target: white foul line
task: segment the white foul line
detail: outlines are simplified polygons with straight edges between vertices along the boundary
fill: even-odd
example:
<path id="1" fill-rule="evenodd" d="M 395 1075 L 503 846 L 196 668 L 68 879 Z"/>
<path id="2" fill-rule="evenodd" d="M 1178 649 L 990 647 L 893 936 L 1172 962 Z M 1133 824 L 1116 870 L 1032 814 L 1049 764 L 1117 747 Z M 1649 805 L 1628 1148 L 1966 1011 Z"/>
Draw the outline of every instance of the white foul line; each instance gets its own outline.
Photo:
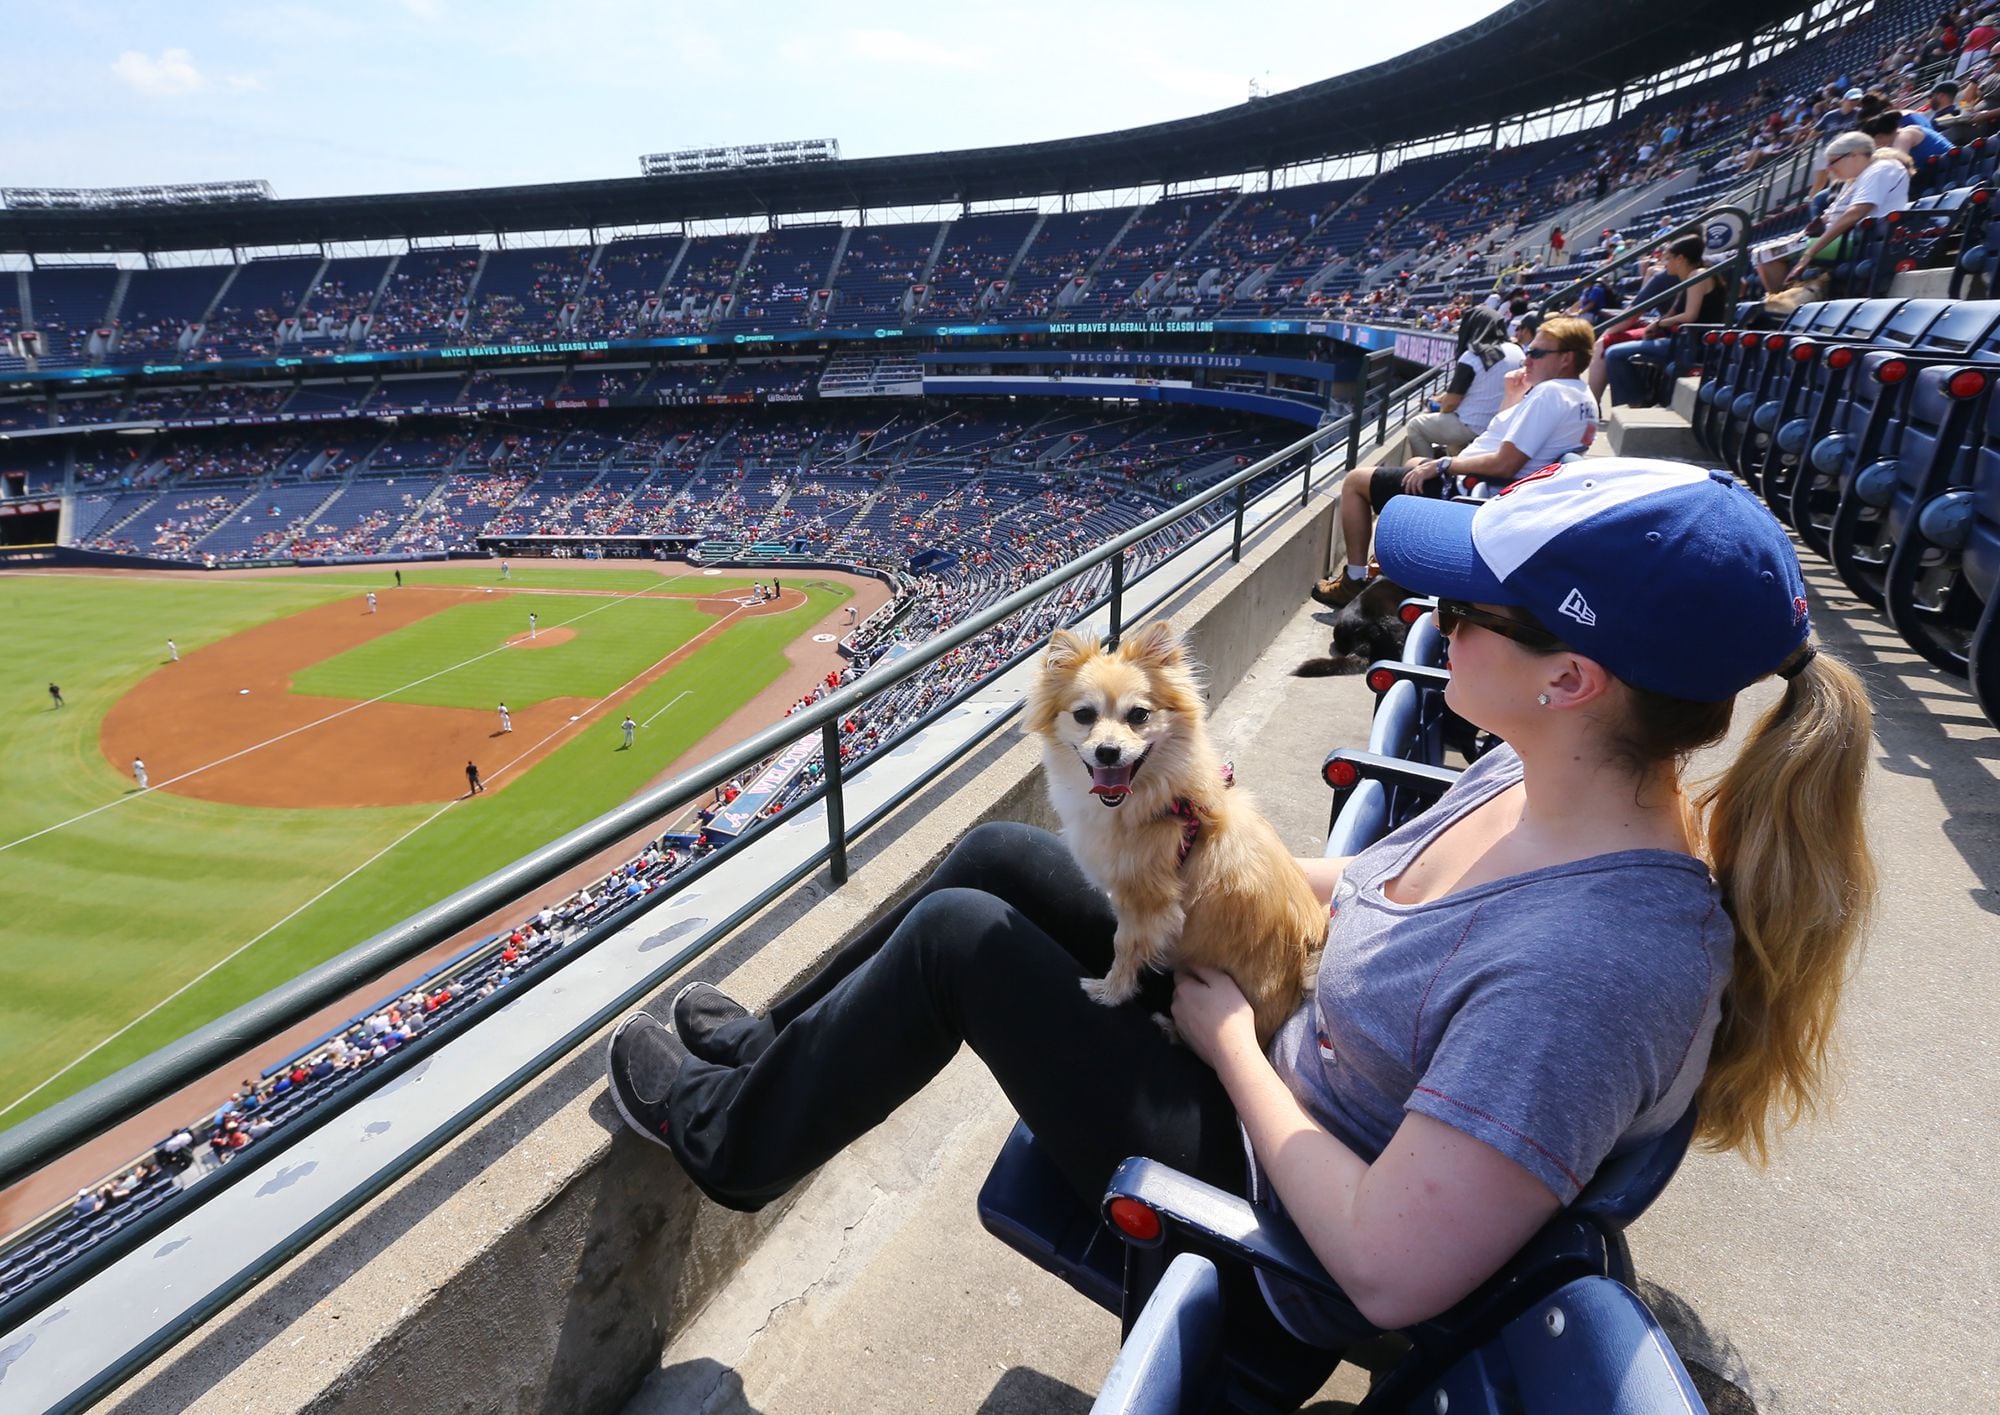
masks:
<path id="1" fill-rule="evenodd" d="M 689 695 L 692 690 L 682 690 L 676 697 L 646 719 L 639 725 L 646 726 L 673 706 L 679 701 Z"/>
<path id="2" fill-rule="evenodd" d="M 217 960 L 126 1024 L 81 1053 L 34 1087 L 0 1108 L 0 1116 L 30 1099 L 91 1056 L 122 1036 L 267 936 L 312 906 L 460 802 L 460 798 L 447 802 L 435 812 L 243 944 Z"/>

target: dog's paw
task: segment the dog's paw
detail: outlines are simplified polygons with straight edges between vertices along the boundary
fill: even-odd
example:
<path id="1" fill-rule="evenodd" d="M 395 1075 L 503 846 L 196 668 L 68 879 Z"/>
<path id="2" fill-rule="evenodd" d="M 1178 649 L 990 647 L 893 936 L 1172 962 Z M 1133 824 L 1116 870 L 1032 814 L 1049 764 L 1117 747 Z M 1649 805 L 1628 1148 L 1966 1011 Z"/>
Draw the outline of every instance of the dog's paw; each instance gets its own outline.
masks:
<path id="1" fill-rule="evenodd" d="M 1087 997 L 1103 1006 L 1118 1006 L 1128 1001 L 1138 993 L 1137 983 L 1114 983 L 1110 978 L 1102 979 L 1086 978 L 1080 980 L 1080 987 Z"/>
<path id="2" fill-rule="evenodd" d="M 1151 1019 L 1160 1030 L 1168 1042 L 1173 1045 L 1183 1045 L 1183 1039 L 1176 1024 L 1170 1016 L 1164 1013 L 1153 1013 Z"/>

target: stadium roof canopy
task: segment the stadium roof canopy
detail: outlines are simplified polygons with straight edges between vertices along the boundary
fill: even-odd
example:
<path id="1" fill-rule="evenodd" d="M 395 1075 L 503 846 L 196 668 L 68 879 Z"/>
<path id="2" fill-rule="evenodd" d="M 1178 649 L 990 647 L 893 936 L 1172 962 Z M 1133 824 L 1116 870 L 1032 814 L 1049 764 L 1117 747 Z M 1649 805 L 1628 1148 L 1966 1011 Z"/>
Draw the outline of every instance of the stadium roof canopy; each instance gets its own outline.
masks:
<path id="1" fill-rule="evenodd" d="M 1517 0 L 1483 21 L 1379 64 L 1200 116 L 1070 139 L 956 151 L 755 169 L 438 192 L 280 200 L 166 210 L 0 211 L 0 250 L 43 253 L 175 250 L 422 238 L 500 231 L 576 230 L 725 218 L 1016 199 L 1222 177 L 1374 149 L 1487 125 L 1648 78 L 1734 43 L 1806 9 L 1800 0 L 1679 0 L 1655 6 L 1588 0 Z"/>

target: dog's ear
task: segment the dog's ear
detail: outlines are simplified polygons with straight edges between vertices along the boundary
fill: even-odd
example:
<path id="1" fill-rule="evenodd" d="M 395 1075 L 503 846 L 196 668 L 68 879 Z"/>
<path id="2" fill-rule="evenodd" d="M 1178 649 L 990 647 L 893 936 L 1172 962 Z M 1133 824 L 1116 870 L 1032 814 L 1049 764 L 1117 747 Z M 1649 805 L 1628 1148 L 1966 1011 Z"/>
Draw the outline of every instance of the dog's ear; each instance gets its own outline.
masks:
<path id="1" fill-rule="evenodd" d="M 1074 632 L 1058 628 L 1052 633 L 1043 661 L 1045 669 L 1052 671 L 1062 671 L 1073 667 L 1098 650 L 1099 642 L 1094 634 Z"/>
<path id="2" fill-rule="evenodd" d="M 1179 665 L 1183 658 L 1183 643 L 1180 635 L 1169 620 L 1157 620 L 1137 630 L 1120 644 L 1120 657 L 1132 662 L 1155 668 L 1165 668 Z"/>

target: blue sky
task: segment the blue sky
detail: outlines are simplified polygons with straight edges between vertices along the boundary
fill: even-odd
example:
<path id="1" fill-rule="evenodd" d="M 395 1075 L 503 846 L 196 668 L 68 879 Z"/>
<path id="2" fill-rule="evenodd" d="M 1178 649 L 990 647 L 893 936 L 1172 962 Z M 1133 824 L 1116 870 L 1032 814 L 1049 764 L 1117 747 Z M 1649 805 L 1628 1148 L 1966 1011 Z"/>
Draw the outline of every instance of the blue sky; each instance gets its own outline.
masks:
<path id="1" fill-rule="evenodd" d="M 348 0 L 344 3 L 85 0 L 62 6 L 4 0 L 8 81 L 0 87 L 0 185 L 94 186 L 248 178 L 270 179 L 280 197 L 411 190 L 636 175 L 638 154 L 682 147 L 806 137 L 836 137 L 845 156 L 873 156 L 1068 136 L 1197 113 L 1242 101 L 1252 79 L 1275 91 L 1382 60 L 1498 9 L 1497 0 L 1433 0 L 1405 7 L 1345 0 L 1262 0 L 1253 6 L 1171 0 L 1020 1 L 1006 6 L 613 0 Z"/>

